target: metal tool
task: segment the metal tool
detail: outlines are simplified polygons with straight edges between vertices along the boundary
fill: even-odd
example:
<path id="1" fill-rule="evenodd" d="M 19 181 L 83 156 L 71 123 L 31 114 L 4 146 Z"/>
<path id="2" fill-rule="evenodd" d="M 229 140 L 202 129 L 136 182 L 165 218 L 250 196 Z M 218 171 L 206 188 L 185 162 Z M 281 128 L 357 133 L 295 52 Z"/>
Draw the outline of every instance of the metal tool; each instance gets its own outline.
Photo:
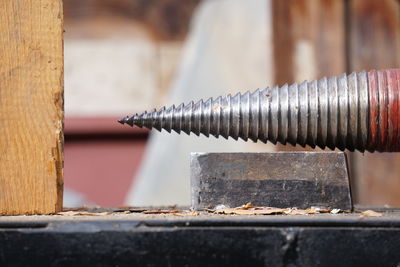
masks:
<path id="1" fill-rule="evenodd" d="M 164 108 L 123 118 L 118 122 L 153 129 L 171 131 L 199 134 L 228 137 L 247 140 L 287 144 L 298 145 L 345 150 L 374 151 L 400 151 L 400 69 L 384 70 L 354 73 L 337 77 L 325 78 L 308 82 L 263 89 L 227 97 L 210 98 L 206 101 L 191 102 L 186 105 L 172 106 L 168 109 Z"/>

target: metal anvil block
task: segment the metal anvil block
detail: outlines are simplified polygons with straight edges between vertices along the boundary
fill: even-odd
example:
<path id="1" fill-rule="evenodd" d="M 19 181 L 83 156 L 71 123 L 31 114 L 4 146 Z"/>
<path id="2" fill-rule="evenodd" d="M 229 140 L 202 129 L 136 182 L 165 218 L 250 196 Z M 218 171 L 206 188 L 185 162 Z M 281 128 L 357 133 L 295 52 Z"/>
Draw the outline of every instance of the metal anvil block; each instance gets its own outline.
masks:
<path id="1" fill-rule="evenodd" d="M 348 171 L 346 161 L 346 155 L 342 152 L 273 152 L 269 153 L 191 153 L 191 190 L 192 207 L 197 210 L 207 208 L 213 208 L 220 204 L 229 207 L 236 207 L 250 202 L 254 205 L 284 208 L 292 207 L 303 208 L 308 208 L 312 206 L 318 206 L 348 210 L 352 210 Z"/>

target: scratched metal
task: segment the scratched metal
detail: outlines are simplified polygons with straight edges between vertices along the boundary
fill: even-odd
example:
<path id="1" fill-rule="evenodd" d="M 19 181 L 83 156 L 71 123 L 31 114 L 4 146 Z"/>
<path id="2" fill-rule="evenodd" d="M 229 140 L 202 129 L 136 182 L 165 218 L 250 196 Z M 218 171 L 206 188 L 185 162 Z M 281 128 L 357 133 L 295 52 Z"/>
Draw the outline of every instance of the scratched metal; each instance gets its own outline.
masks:
<path id="1" fill-rule="evenodd" d="M 236 207 L 250 202 L 254 205 L 284 208 L 292 207 L 307 208 L 314 206 L 319 206 L 351 210 L 352 206 L 350 193 L 349 180 L 345 154 L 341 152 L 273 152 L 269 153 L 191 153 L 191 191 L 192 207 L 196 209 L 213 208 L 220 204 L 230 207 Z"/>

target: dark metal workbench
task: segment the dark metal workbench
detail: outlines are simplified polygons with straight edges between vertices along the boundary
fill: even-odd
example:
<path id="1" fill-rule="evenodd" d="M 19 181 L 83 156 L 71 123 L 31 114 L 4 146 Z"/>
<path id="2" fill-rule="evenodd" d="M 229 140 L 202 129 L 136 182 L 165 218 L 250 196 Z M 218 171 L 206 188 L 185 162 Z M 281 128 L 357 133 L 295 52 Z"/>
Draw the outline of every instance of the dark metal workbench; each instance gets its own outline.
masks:
<path id="1" fill-rule="evenodd" d="M 102 216 L 28 216 L 0 217 L 0 266 L 158 266 L 332 266 L 400 266 L 400 211 L 390 210 L 383 213 L 383 217 L 361 217 L 360 213 L 346 214 L 284 215 L 250 216 L 220 215 L 201 213 L 197 216 L 180 217 L 169 214 L 148 215 L 139 213 L 123 214 L 118 213 Z"/>

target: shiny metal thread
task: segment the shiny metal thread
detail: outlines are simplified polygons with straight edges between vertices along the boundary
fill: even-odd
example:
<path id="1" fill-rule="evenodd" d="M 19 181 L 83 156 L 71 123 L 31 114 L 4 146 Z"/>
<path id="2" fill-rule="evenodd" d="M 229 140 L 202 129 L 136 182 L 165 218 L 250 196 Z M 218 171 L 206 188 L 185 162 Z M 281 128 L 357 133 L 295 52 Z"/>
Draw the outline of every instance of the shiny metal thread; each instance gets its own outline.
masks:
<path id="1" fill-rule="evenodd" d="M 205 101 L 201 100 L 196 103 L 192 102 L 158 110 L 143 113 L 121 119 L 120 122 L 152 129 L 181 132 L 209 135 L 219 137 L 248 140 L 277 143 L 299 145 L 326 148 L 324 147 L 364 151 L 367 145 L 368 133 L 368 112 L 369 108 L 368 97 L 368 80 L 366 71 L 338 77 L 324 78 L 315 81 L 270 88 L 223 97 L 211 98 Z"/>

